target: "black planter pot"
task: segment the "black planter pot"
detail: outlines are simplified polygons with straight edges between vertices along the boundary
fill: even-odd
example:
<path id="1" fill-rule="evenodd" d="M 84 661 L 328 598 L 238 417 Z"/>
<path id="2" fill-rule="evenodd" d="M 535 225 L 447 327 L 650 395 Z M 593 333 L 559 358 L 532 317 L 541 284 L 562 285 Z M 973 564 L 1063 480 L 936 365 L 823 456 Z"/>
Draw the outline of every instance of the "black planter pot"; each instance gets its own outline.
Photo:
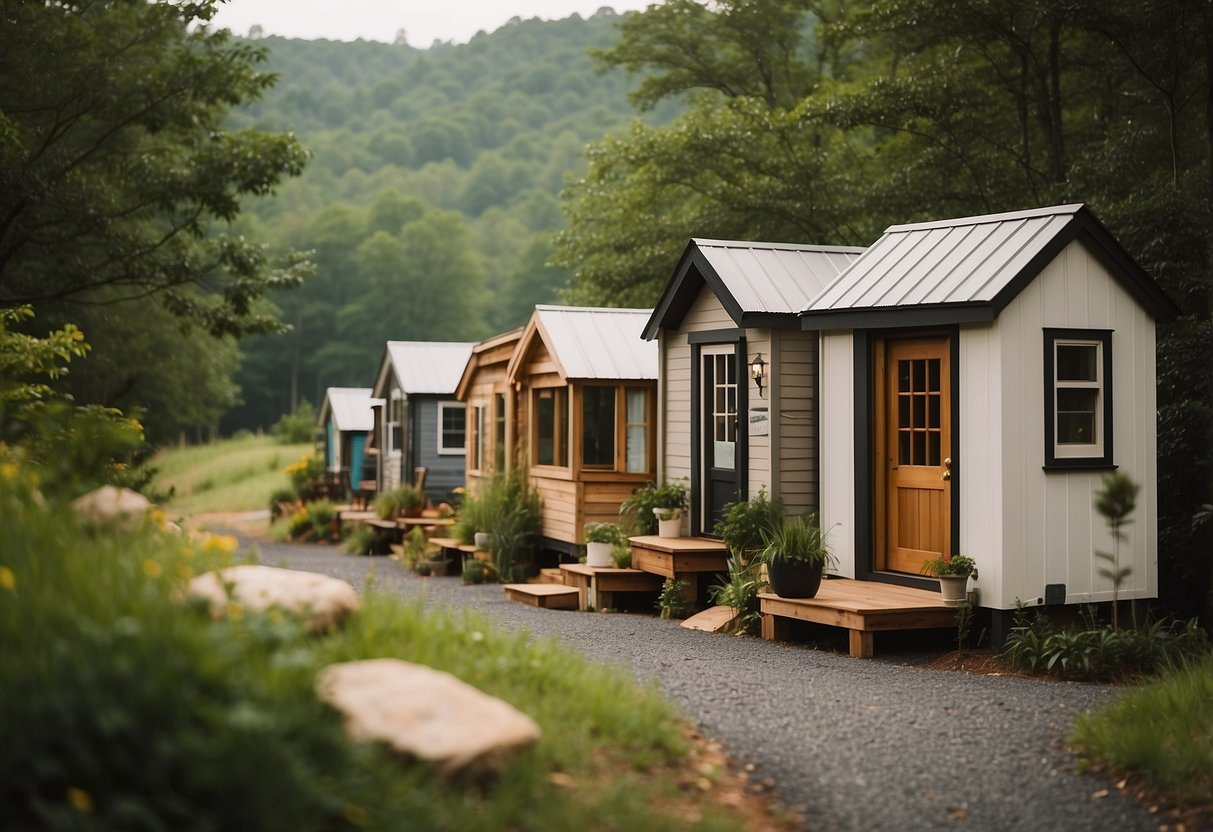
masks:
<path id="1" fill-rule="evenodd" d="M 785 561 L 770 561 L 767 566 L 769 583 L 773 592 L 781 597 L 790 598 L 811 598 L 815 596 L 820 586 L 823 572 L 823 564 L 810 565 L 805 563 Z"/>

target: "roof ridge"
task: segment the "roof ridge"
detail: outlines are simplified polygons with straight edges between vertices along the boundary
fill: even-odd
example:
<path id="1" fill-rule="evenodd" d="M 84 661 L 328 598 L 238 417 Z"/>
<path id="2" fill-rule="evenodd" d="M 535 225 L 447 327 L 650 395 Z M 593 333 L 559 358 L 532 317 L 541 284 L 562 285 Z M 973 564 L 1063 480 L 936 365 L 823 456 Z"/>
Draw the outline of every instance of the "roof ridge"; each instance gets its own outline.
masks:
<path id="1" fill-rule="evenodd" d="M 978 215 L 949 219 L 894 225 L 889 226 L 884 233 L 897 233 L 909 231 L 928 230 L 935 228 L 951 228 L 972 225 L 990 224 L 1065 214 L 1076 214 L 1085 207 L 1085 203 L 1071 203 L 1067 204 L 993 214 Z"/>

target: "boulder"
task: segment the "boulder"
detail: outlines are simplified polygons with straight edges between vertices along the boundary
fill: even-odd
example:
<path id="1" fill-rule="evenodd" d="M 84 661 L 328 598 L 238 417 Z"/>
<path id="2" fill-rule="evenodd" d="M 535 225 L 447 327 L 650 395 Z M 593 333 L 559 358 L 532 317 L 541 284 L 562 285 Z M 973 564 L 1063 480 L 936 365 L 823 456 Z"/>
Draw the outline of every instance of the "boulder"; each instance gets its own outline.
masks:
<path id="1" fill-rule="evenodd" d="M 241 565 L 203 574 L 191 580 L 187 590 L 188 597 L 203 599 L 209 603 L 212 617 L 219 618 L 226 614 L 229 600 L 237 602 L 250 611 L 263 611 L 273 606 L 290 613 L 306 616 L 308 629 L 313 632 L 327 631 L 341 622 L 346 616 L 359 608 L 360 600 L 353 586 L 343 580 L 316 573 L 257 565 Z"/>
<path id="2" fill-rule="evenodd" d="M 383 741 L 396 752 L 434 764 L 441 774 L 478 776 L 497 772 L 522 749 L 536 742 L 541 730 L 531 718 L 504 701 L 488 695 L 445 672 L 395 659 L 375 659 L 330 665 L 318 674 L 316 686 L 319 697 L 344 715 L 347 734 L 354 742 Z"/>
<path id="3" fill-rule="evenodd" d="M 129 489 L 106 485 L 76 499 L 71 505 L 72 510 L 94 524 L 103 524 L 119 522 L 126 523 L 141 520 L 153 508 L 153 504 L 141 494 Z"/>

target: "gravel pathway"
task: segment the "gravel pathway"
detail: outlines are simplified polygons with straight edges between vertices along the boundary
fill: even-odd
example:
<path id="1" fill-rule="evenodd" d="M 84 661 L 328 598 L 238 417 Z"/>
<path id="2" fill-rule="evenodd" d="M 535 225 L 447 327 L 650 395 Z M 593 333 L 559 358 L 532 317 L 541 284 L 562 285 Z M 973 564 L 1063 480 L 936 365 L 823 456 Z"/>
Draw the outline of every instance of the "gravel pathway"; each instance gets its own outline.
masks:
<path id="1" fill-rule="evenodd" d="M 808 647 L 689 631 L 672 622 L 639 615 L 552 611 L 504 601 L 500 586 L 464 587 L 456 578 L 417 578 L 389 559 L 346 556 L 333 547 L 261 543 L 261 562 L 321 572 L 343 578 L 361 590 L 372 572 L 381 591 L 436 604 L 479 609 L 503 628 L 555 635 L 570 648 L 594 660 L 620 665 L 642 681 L 652 680 L 710 737 L 720 740 L 734 757 L 756 764 L 755 778 L 771 778 L 782 801 L 805 809 L 807 830 L 1091 830 L 1151 830 L 1157 826 L 1133 799 L 1111 789 L 1103 778 L 1075 774 L 1075 759 L 1059 747 L 1077 714 L 1118 695 L 1113 687 L 924 670 L 900 665 L 894 656 L 861 661 Z"/>

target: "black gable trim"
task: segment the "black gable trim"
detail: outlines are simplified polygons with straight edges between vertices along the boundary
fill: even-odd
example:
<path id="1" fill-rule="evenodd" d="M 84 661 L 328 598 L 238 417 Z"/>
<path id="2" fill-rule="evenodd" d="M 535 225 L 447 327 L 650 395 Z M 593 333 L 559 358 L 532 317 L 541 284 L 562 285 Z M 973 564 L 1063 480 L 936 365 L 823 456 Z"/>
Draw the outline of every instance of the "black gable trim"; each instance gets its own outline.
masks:
<path id="1" fill-rule="evenodd" d="M 735 323 L 741 325 L 742 309 L 725 287 L 719 276 L 693 240 L 687 245 L 670 281 L 667 285 L 642 333 L 644 340 L 654 340 L 661 329 L 678 329 L 705 284 L 710 288 Z"/>

